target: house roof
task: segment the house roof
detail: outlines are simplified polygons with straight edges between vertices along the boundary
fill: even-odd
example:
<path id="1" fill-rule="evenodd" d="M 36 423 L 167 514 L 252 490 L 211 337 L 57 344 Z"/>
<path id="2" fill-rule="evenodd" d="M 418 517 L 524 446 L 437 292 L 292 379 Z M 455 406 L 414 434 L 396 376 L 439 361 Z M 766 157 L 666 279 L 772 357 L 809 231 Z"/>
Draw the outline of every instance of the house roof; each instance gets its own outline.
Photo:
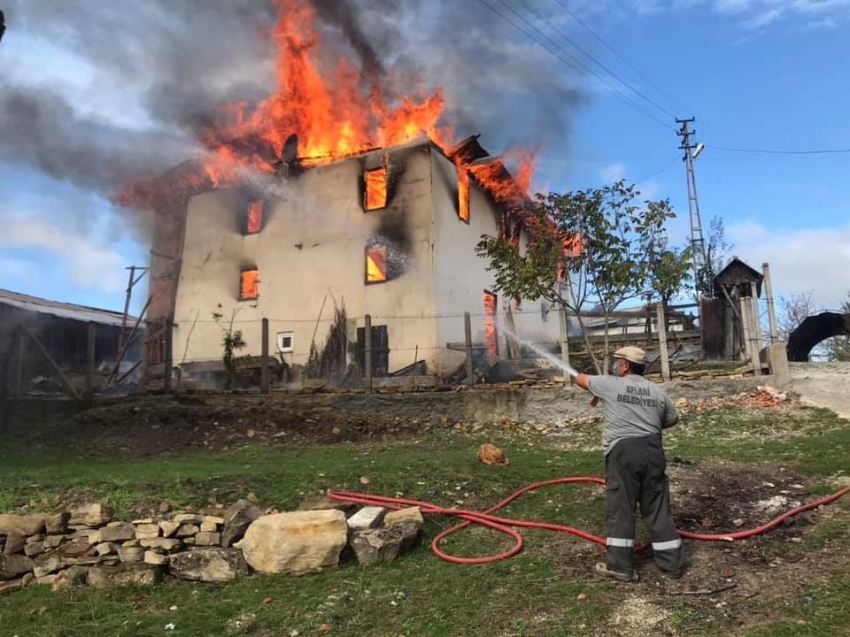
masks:
<path id="1" fill-rule="evenodd" d="M 49 300 L 31 296 L 7 290 L 0 289 L 0 305 L 4 305 L 35 313 L 52 315 L 61 318 L 84 322 L 93 322 L 106 325 L 121 326 L 123 318 L 123 314 L 119 312 L 86 306 Z M 131 326 L 137 319 L 129 315 L 126 319 Z"/>

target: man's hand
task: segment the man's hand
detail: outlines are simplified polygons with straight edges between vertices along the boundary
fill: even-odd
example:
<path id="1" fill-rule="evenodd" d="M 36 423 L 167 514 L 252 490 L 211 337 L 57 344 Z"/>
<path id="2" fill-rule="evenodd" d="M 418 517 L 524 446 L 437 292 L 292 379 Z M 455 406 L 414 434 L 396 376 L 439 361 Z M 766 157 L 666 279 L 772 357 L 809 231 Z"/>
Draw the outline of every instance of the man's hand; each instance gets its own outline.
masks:
<path id="1" fill-rule="evenodd" d="M 575 381 L 576 385 L 588 391 L 590 387 L 590 375 L 583 373 L 581 373 L 576 376 Z"/>
<path id="2" fill-rule="evenodd" d="M 677 417 L 671 421 L 668 422 L 663 424 L 662 429 L 668 429 L 677 425 L 679 421 L 679 417 Z"/>

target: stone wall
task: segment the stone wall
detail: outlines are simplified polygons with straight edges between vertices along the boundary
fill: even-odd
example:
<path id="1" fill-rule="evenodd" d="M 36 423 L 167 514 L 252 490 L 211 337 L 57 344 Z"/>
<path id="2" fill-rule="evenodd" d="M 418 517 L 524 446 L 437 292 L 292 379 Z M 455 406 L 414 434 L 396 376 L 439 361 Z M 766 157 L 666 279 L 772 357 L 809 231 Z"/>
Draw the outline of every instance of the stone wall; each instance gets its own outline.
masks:
<path id="1" fill-rule="evenodd" d="M 30 585 L 50 585 L 56 590 L 79 584 L 105 588 L 129 584 L 154 585 L 165 577 L 202 582 L 229 582 L 248 576 L 251 572 L 304 574 L 337 566 L 348 548 L 363 567 L 390 560 L 412 549 L 425 523 L 418 508 L 390 512 L 379 507 L 357 507 L 316 495 L 305 500 L 295 512 L 264 511 L 252 501 L 240 500 L 228 508 L 220 507 L 193 512 L 163 513 L 157 517 L 127 521 L 113 520 L 114 510 L 98 502 L 57 514 L 0 514 L 0 593 L 11 593 Z"/>

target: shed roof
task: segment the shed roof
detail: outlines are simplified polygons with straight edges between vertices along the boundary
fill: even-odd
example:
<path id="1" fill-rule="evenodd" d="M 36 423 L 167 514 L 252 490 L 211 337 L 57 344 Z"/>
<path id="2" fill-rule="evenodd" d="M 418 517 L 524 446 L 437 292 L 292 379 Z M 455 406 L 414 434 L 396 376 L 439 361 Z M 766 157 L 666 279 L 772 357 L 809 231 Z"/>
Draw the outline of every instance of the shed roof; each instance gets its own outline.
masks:
<path id="1" fill-rule="evenodd" d="M 49 300 L 7 290 L 0 289 L 0 305 L 10 306 L 23 310 L 41 314 L 47 314 L 61 318 L 84 322 L 92 322 L 109 325 L 118 326 L 122 325 L 123 313 L 80 305 Z M 128 315 L 128 323 L 132 324 L 137 319 Z"/>

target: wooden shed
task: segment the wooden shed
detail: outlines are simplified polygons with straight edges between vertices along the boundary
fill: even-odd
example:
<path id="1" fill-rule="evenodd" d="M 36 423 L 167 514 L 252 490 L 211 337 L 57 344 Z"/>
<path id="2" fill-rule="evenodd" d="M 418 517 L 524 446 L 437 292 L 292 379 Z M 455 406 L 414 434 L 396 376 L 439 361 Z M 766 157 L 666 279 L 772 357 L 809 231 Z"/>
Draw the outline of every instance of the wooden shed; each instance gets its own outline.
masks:
<path id="1" fill-rule="evenodd" d="M 703 335 L 703 353 L 705 358 L 711 360 L 747 360 L 748 350 L 745 340 L 744 322 L 751 314 L 755 314 L 754 321 L 760 338 L 760 319 L 758 311 L 758 300 L 762 294 L 763 274 L 753 268 L 735 256 L 714 279 L 714 299 L 702 299 L 700 312 Z"/>

